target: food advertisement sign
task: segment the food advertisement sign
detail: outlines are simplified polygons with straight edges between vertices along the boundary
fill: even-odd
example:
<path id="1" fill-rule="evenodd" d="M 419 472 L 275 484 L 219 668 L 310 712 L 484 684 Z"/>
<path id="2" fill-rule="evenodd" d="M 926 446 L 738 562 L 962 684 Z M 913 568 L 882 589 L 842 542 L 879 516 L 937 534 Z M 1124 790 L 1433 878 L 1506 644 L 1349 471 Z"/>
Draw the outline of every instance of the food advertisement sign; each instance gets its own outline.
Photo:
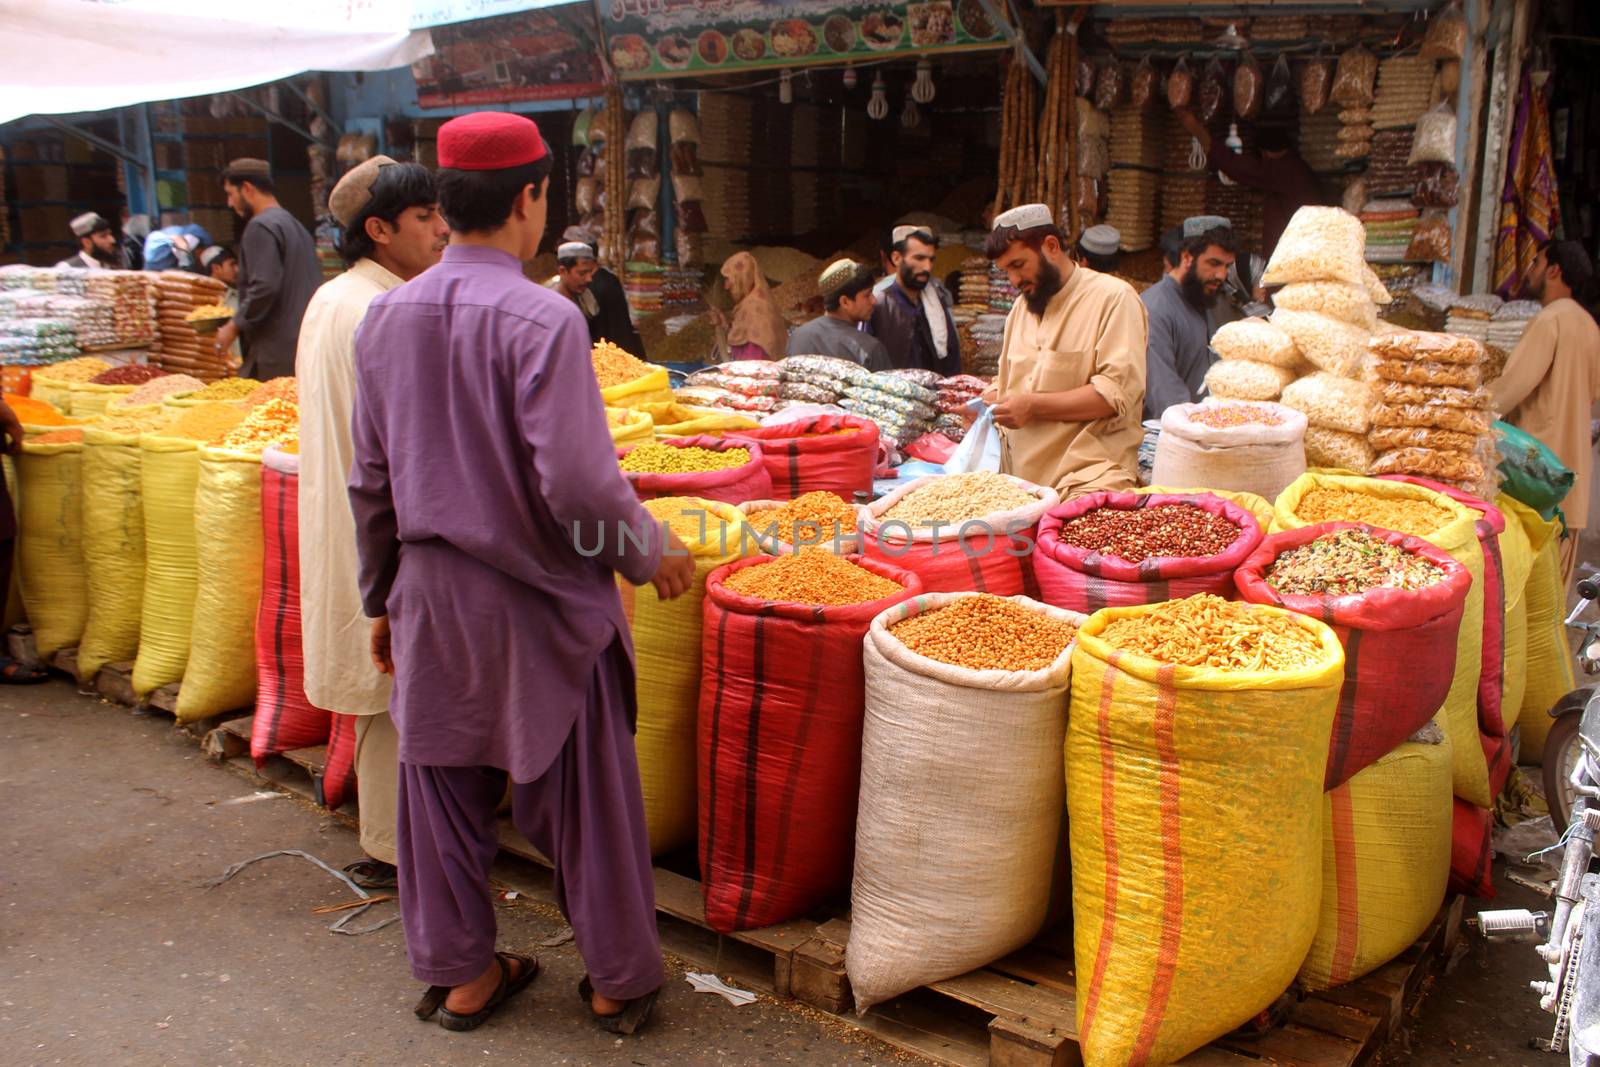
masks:
<path id="1" fill-rule="evenodd" d="M 1005 28 L 990 16 L 981 0 L 917 0 L 895 3 L 878 0 L 597 0 L 612 63 L 621 79 L 719 74 L 743 70 L 871 60 L 895 53 L 943 52 L 1005 47 Z"/>
<path id="2" fill-rule="evenodd" d="M 575 3 L 433 28 L 434 54 L 412 65 L 420 107 L 471 106 L 494 103 L 582 98 L 603 94 L 605 80 L 593 7 L 586 3 Z"/>

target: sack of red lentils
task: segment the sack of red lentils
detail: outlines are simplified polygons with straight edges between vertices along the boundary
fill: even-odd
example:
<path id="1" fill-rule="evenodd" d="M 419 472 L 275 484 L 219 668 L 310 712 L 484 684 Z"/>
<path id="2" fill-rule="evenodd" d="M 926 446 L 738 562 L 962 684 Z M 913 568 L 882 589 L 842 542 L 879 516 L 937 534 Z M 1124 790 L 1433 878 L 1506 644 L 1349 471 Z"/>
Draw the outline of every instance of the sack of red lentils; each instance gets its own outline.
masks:
<path id="1" fill-rule="evenodd" d="M 871 492 L 878 455 L 879 427 L 872 420 L 852 415 L 822 415 L 745 430 L 728 430 L 723 436 L 730 441 L 759 444 L 771 481 L 773 498 L 786 501 L 812 491 L 830 491 L 849 502 L 857 492 Z"/>
<path id="2" fill-rule="evenodd" d="M 1206 592 L 1236 600 L 1233 573 L 1260 543 L 1264 534 L 1254 515 L 1236 503 L 1210 494 L 1146 494 L 1104 492 L 1084 495 L 1054 508 L 1042 519 L 1031 565 L 1044 602 L 1089 614 L 1102 608 L 1150 604 Z"/>
<path id="3" fill-rule="evenodd" d="M 750 500 L 771 497 L 772 487 L 760 446 L 753 442 L 724 440 L 708 436 L 696 436 L 658 441 L 618 450 L 619 466 L 641 501 L 670 496 L 696 497 L 734 505 Z"/>
<path id="4" fill-rule="evenodd" d="M 793 919 L 849 894 L 856 823 L 864 707 L 863 640 L 873 619 L 884 610 L 923 592 L 915 574 L 882 562 L 820 552 L 779 557 L 755 556 L 719 567 L 707 577 L 698 714 L 699 849 L 707 925 L 723 934 Z"/>
<path id="5" fill-rule="evenodd" d="M 1000 596 L 1027 595 L 1041 600 L 1030 561 L 1040 518 L 1060 501 L 1055 490 L 995 472 L 976 471 L 916 479 L 871 504 L 862 512 L 858 523 L 866 556 L 913 570 L 929 592 L 985 592 Z"/>
<path id="6" fill-rule="evenodd" d="M 1334 789 L 1387 754 L 1428 723 L 1447 698 L 1453 678 L 1457 643 L 1471 578 L 1466 569 L 1443 550 L 1420 538 L 1356 523 L 1330 521 L 1268 536 L 1234 574 L 1239 596 L 1247 602 L 1274 605 L 1316 618 L 1332 627 L 1345 651 L 1346 668 L 1327 760 L 1325 789 Z"/>

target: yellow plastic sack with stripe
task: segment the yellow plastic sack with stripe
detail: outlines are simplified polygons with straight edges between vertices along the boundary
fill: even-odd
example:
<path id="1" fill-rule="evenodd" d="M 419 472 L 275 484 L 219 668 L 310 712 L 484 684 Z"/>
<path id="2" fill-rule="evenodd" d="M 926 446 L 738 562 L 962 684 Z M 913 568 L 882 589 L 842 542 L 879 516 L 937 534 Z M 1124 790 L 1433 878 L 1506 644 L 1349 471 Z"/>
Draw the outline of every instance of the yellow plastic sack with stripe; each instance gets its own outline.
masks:
<path id="1" fill-rule="evenodd" d="M 1323 821 L 1323 897 L 1317 935 L 1299 974 L 1302 985 L 1313 992 L 1357 980 L 1404 952 L 1430 925 L 1444 898 L 1450 870 L 1452 821 L 1452 761 L 1448 737 L 1432 723 L 1418 737 L 1406 742 L 1325 795 Z"/>
<path id="2" fill-rule="evenodd" d="M 36 373 L 32 375 L 28 396 L 52 404 L 64 415 L 72 415 L 71 382 L 51 379 Z"/>
<path id="3" fill-rule="evenodd" d="M 674 395 L 670 387 L 670 378 L 665 368 L 658 367 L 642 377 L 601 389 L 601 395 L 605 405 L 610 407 L 635 408 L 647 403 L 665 403 L 673 401 Z"/>
<path id="4" fill-rule="evenodd" d="M 1248 511 L 1257 519 L 1263 531 L 1267 531 L 1271 528 L 1274 512 L 1273 503 L 1256 494 L 1242 491 L 1225 491 L 1203 488 L 1180 488 L 1165 486 L 1149 486 L 1132 489 L 1135 494 L 1168 494 L 1207 493 L 1231 501 Z"/>
<path id="5" fill-rule="evenodd" d="M 82 680 L 92 681 L 105 664 L 133 660 L 138 650 L 146 560 L 139 435 L 108 432 L 92 427 L 86 430 L 83 458 L 83 549 L 89 600 L 88 619 L 78 651 L 78 673 Z"/>
<path id="6" fill-rule="evenodd" d="M 1072 867 L 1078 1027 L 1085 1067 L 1171 1063 L 1251 1018 L 1273 1002 L 1292 983 L 1316 933 L 1321 895 L 1321 818 L 1326 755 L 1344 671 L 1344 653 L 1333 630 L 1316 620 L 1267 606 L 1250 609 L 1283 617 L 1315 635 L 1321 652 L 1315 665 L 1291 672 L 1240 672 L 1167 664 L 1111 648 L 1099 635 L 1112 620 L 1157 610 L 1158 604 L 1098 611 L 1081 627 L 1073 657 L 1065 762 Z"/>
<path id="7" fill-rule="evenodd" d="M 17 557 L 21 595 L 32 626 L 37 652 L 42 658 L 78 645 L 88 617 L 88 595 L 82 547 L 82 443 L 35 444 L 25 441 L 16 462 L 19 491 Z"/>
<path id="8" fill-rule="evenodd" d="M 1525 694 L 1527 681 L 1527 585 L 1538 550 L 1548 535 L 1549 526 L 1534 510 L 1502 493 L 1495 502 L 1506 520 L 1506 529 L 1499 537 L 1506 601 L 1501 710 L 1507 733 L 1517 721 Z"/>
<path id="9" fill-rule="evenodd" d="M 255 623 L 261 594 L 264 547 L 261 514 L 261 453 L 201 446 L 194 509 L 197 575 L 190 652 L 174 715 L 181 722 L 202 719 L 251 704 L 256 692 Z"/>
<path id="10" fill-rule="evenodd" d="M 14 553 L 6 599 L 3 624 L 4 630 L 8 632 L 13 626 L 26 622 L 26 613 L 22 599 L 16 562 Z M 0 467 L 3 467 L 6 484 L 15 509 L 20 516 L 20 502 L 18 494 L 14 462 L 11 456 L 0 456 Z"/>
<path id="11" fill-rule="evenodd" d="M 654 433 L 657 438 L 682 437 L 705 435 L 715 436 L 726 430 L 749 429 L 759 426 L 759 420 L 746 415 L 709 408 L 687 406 L 676 402 L 640 404 L 636 406 L 650 415 L 654 423 Z"/>
<path id="12" fill-rule="evenodd" d="M 635 740 L 651 853 L 656 856 L 694 842 L 697 832 L 697 721 L 701 671 L 702 606 L 707 575 L 716 567 L 757 549 L 753 539 L 742 537 L 742 514 L 731 505 L 692 497 L 666 497 L 647 502 L 644 506 L 659 519 L 668 520 L 695 559 L 694 587 L 678 599 L 662 602 L 652 586 L 635 587 L 619 577 L 618 582 L 634 643 L 638 715 Z"/>
<path id="13" fill-rule="evenodd" d="M 132 679 L 133 689 L 141 699 L 157 688 L 182 680 L 189 657 L 196 582 L 195 492 L 199 473 L 199 444 L 191 440 L 146 433 L 140 440 L 142 501 L 144 513 L 146 548 L 145 586 L 141 610 L 140 642 Z"/>
<path id="14" fill-rule="evenodd" d="M 1309 524 L 1297 515 L 1298 504 L 1306 494 L 1317 488 L 1358 492 L 1380 499 L 1424 501 L 1444 510 L 1451 517 L 1434 531 L 1402 530 L 1398 532 L 1415 534 L 1443 549 L 1467 569 L 1472 579 L 1458 638 L 1454 678 L 1447 698 L 1436 719 L 1451 740 L 1454 794 L 1483 809 L 1492 806 L 1488 767 L 1479 738 L 1477 692 L 1481 670 L 1484 609 L 1484 559 L 1476 531 L 1477 513 L 1444 495 L 1421 486 L 1354 475 L 1307 472 L 1284 490 L 1275 503 L 1273 531 L 1299 528 Z"/>
<path id="15" fill-rule="evenodd" d="M 138 386 L 132 385 L 103 385 L 90 382 L 72 382 L 69 387 L 71 408 L 74 418 L 104 414 L 111 402 L 132 393 Z"/>
<path id="16" fill-rule="evenodd" d="M 1577 688 L 1572 652 L 1564 625 L 1566 599 L 1560 566 L 1560 538 L 1552 534 L 1536 555 L 1525 593 L 1528 620 L 1526 686 L 1517 722 L 1520 728 L 1520 762 L 1541 765 L 1547 736 L 1553 722 L 1548 713 L 1563 697 Z"/>
<path id="17" fill-rule="evenodd" d="M 618 448 L 627 448 L 642 444 L 649 443 L 654 440 L 653 424 L 649 415 L 643 412 L 622 408 L 606 407 L 606 412 L 609 428 L 614 446 Z"/>

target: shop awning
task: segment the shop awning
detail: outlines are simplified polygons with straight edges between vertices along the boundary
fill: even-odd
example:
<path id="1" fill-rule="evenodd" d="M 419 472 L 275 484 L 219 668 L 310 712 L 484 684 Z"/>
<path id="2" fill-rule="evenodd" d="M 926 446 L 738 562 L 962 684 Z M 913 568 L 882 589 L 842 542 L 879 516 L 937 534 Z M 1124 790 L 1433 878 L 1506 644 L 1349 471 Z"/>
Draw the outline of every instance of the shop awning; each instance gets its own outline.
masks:
<path id="1" fill-rule="evenodd" d="M 410 0 L 377 0 L 361 4 L 332 4 L 307 0 L 278 0 L 248 11 L 217 14 L 216 8 L 236 5 L 201 4 L 192 0 L 124 0 L 115 4 L 90 0 L 0 0 L 0 123 L 35 114 L 67 114 L 99 111 L 145 102 L 232 91 L 312 71 L 374 71 L 406 66 L 434 51 L 428 30 L 410 30 Z"/>

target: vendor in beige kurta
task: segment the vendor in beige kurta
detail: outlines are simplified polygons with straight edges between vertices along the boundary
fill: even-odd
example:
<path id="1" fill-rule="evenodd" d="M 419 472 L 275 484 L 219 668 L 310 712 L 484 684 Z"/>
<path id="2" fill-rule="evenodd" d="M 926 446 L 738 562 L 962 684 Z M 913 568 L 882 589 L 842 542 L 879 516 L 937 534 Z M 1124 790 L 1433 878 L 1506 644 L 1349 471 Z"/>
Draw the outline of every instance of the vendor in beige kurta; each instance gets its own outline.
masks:
<path id="1" fill-rule="evenodd" d="M 1147 312 L 1129 284 L 1072 262 L 1047 207 L 1036 204 L 1015 208 L 997 217 L 985 251 L 1006 272 L 1021 295 L 1007 317 L 997 380 L 986 394 L 1002 436 L 1001 471 L 1058 490 L 1065 499 L 1089 492 L 1135 488 L 1145 384 Z"/>
<path id="2" fill-rule="evenodd" d="M 361 602 L 354 523 L 346 487 L 354 451 L 350 432 L 355 390 L 353 343 L 356 330 L 373 298 L 404 283 L 438 261 L 449 231 L 437 212 L 434 178 L 426 168 L 377 156 L 352 169 L 331 192 L 329 209 L 344 230 L 340 249 L 350 269 L 320 287 L 309 302 L 299 336 L 296 364 L 301 418 L 299 500 L 301 596 L 305 692 L 315 707 L 356 717 L 356 767 L 362 848 L 371 858 L 393 866 L 396 858 L 397 734 L 388 714 L 391 679 L 377 670 L 371 659 L 371 628 Z"/>
<path id="3" fill-rule="evenodd" d="M 1592 287 L 1595 275 L 1588 255 L 1576 241 L 1552 242 L 1539 252 L 1525 280 L 1525 291 L 1544 305 L 1509 357 L 1503 375 L 1490 385 L 1496 407 L 1507 421 L 1544 442 L 1575 475 L 1573 486 L 1561 506 L 1570 534 L 1560 544 L 1564 583 L 1570 584 L 1576 561 L 1578 534 L 1587 528 L 1594 454 L 1590 434 L 1591 408 L 1600 398 L 1600 330 L 1591 314 L 1573 296 Z"/>

